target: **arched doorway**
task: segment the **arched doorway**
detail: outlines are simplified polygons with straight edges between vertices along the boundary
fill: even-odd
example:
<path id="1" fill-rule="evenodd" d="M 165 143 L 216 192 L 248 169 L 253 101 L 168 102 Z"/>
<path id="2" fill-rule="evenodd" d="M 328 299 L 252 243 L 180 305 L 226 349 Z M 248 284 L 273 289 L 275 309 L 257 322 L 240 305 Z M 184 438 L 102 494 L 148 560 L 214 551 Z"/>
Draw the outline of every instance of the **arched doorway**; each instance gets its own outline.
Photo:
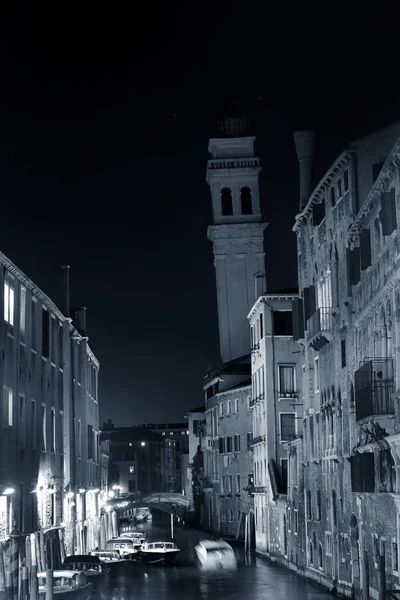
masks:
<path id="1" fill-rule="evenodd" d="M 353 512 L 350 521 L 350 547 L 352 566 L 352 583 L 355 590 L 360 590 L 360 563 L 359 540 L 359 534 L 358 525 L 356 517 Z"/>

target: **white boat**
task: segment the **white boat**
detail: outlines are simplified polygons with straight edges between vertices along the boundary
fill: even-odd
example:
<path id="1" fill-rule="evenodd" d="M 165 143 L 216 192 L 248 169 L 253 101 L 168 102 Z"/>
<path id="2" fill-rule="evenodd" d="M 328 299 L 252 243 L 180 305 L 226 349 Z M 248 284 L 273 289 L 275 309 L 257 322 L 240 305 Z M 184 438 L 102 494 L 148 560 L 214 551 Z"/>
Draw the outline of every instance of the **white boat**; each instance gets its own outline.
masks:
<path id="1" fill-rule="evenodd" d="M 59 600 L 90 600 L 92 589 L 92 583 L 88 582 L 86 578 L 85 573 L 73 570 L 58 570 L 53 572 L 53 595 Z M 45 600 L 46 594 L 46 572 L 39 572 L 37 575 L 38 579 L 39 593 L 39 600 Z"/>
<path id="2" fill-rule="evenodd" d="M 91 556 L 98 557 L 100 561 L 104 564 L 109 565 L 107 564 L 117 563 L 122 561 L 119 551 L 115 550 L 97 550 L 91 552 Z"/>
<path id="3" fill-rule="evenodd" d="M 169 542 L 159 541 L 157 542 L 145 542 L 140 548 L 141 556 L 143 562 L 151 564 L 160 563 L 174 563 L 180 550 L 174 542 Z"/>
<path id="4" fill-rule="evenodd" d="M 142 544 L 146 541 L 146 537 L 144 533 L 142 532 L 130 531 L 126 531 L 128 532 L 121 533 L 121 538 L 124 538 L 131 539 L 133 542 L 134 547 L 139 549 Z"/>
<path id="5" fill-rule="evenodd" d="M 231 546 L 223 540 L 201 540 L 195 548 L 196 554 L 202 568 L 211 570 L 220 569 L 237 569 L 237 560 Z"/>
<path id="6" fill-rule="evenodd" d="M 120 555 L 122 560 L 138 560 L 139 556 L 139 549 L 135 545 L 133 540 L 129 538 L 123 537 L 119 537 L 117 538 L 112 538 L 106 542 L 106 546 L 107 550 L 117 550 Z"/>
<path id="7" fill-rule="evenodd" d="M 66 557 L 63 563 L 63 569 L 68 570 L 82 571 L 85 573 L 87 580 L 93 584 L 93 589 L 98 589 L 104 582 L 106 570 L 98 557 L 93 555 L 71 555 Z"/>

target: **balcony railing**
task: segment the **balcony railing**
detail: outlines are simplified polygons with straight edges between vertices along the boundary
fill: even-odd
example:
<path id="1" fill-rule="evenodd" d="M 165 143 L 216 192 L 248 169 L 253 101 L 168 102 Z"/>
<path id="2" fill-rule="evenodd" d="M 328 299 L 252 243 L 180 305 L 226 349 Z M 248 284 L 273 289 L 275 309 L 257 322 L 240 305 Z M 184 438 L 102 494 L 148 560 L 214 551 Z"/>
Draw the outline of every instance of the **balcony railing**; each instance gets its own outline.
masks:
<path id="1" fill-rule="evenodd" d="M 284 391 L 279 390 L 278 393 L 278 397 L 281 399 L 294 399 L 298 397 L 299 393 L 298 391 L 294 390 L 291 391 L 287 390 L 282 390 Z"/>
<path id="2" fill-rule="evenodd" d="M 316 351 L 320 350 L 332 340 L 333 318 L 330 307 L 321 307 L 307 320 L 307 339 L 311 347 Z"/>
<path id="3" fill-rule="evenodd" d="M 371 416 L 390 415 L 394 413 L 393 397 L 394 387 L 394 380 L 393 359 L 366 359 L 355 373 L 355 388 L 356 420 L 358 421 Z"/>
<path id="4" fill-rule="evenodd" d="M 254 488 L 254 492 L 257 493 L 265 493 L 269 490 L 267 490 L 267 486 L 257 486 Z"/>
<path id="5" fill-rule="evenodd" d="M 213 487 L 213 483 L 211 478 L 207 476 L 204 476 L 203 479 L 203 489 L 212 489 Z"/>
<path id="6" fill-rule="evenodd" d="M 253 446 L 257 444 L 265 441 L 265 435 L 261 435 L 254 438 L 253 438 L 251 443 Z"/>

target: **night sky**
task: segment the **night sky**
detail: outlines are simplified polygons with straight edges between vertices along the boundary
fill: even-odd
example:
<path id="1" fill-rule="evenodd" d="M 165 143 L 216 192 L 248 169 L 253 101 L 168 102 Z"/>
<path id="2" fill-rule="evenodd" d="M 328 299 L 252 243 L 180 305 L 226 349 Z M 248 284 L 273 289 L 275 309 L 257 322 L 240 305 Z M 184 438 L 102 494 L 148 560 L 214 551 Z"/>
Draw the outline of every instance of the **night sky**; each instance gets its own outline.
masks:
<path id="1" fill-rule="evenodd" d="M 120 4 L 62 3 L 18 3 L 18 14 L 2 15 L 1 47 L 0 138 L 1 250 L 60 305 L 60 264 L 71 265 L 71 304 L 86 305 L 89 341 L 100 362 L 101 420 L 111 417 L 118 424 L 182 420 L 187 410 L 202 403 L 202 379 L 209 363 L 217 367 L 219 359 L 216 298 L 212 246 L 205 235 L 211 220 L 211 201 L 205 179 L 208 137 L 213 134 L 215 116 L 222 91 L 224 65 L 233 64 L 233 83 L 240 108 L 248 115 L 262 163 L 261 192 L 264 217 L 269 223 L 266 240 L 267 281 L 269 290 L 296 286 L 295 237 L 291 230 L 298 205 L 298 169 L 292 133 L 300 127 L 317 130 L 317 157 L 315 173 L 317 180 L 349 140 L 400 118 L 398 20 L 390 11 L 353 17 L 323 3 L 324 13 L 295 13 L 287 2 L 272 9 L 269 2 L 228 3 L 216 1 L 199 3 L 130 3 L 131 13 Z"/>

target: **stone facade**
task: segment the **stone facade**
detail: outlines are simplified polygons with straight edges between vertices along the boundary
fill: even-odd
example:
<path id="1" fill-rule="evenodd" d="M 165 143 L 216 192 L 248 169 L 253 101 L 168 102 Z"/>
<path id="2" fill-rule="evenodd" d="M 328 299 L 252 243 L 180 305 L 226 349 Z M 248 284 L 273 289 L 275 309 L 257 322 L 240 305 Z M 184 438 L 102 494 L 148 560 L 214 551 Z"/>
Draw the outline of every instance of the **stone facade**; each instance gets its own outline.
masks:
<path id="1" fill-rule="evenodd" d="M 289 476 L 287 518 L 287 552 L 279 553 L 278 560 L 308 577 L 344 594 L 359 597 L 368 590 L 370 597 L 379 598 L 379 566 L 384 556 L 387 588 L 399 586 L 398 553 L 399 536 L 397 454 L 399 435 L 398 411 L 400 322 L 399 317 L 400 299 L 396 290 L 400 276 L 398 261 L 400 246 L 397 229 L 400 217 L 399 180 L 400 124 L 391 127 L 355 142 L 335 162 L 309 198 L 295 224 L 298 244 L 299 290 L 301 299 L 294 306 L 296 326 L 294 333 L 299 345 L 302 368 L 303 438 L 289 443 Z"/>

